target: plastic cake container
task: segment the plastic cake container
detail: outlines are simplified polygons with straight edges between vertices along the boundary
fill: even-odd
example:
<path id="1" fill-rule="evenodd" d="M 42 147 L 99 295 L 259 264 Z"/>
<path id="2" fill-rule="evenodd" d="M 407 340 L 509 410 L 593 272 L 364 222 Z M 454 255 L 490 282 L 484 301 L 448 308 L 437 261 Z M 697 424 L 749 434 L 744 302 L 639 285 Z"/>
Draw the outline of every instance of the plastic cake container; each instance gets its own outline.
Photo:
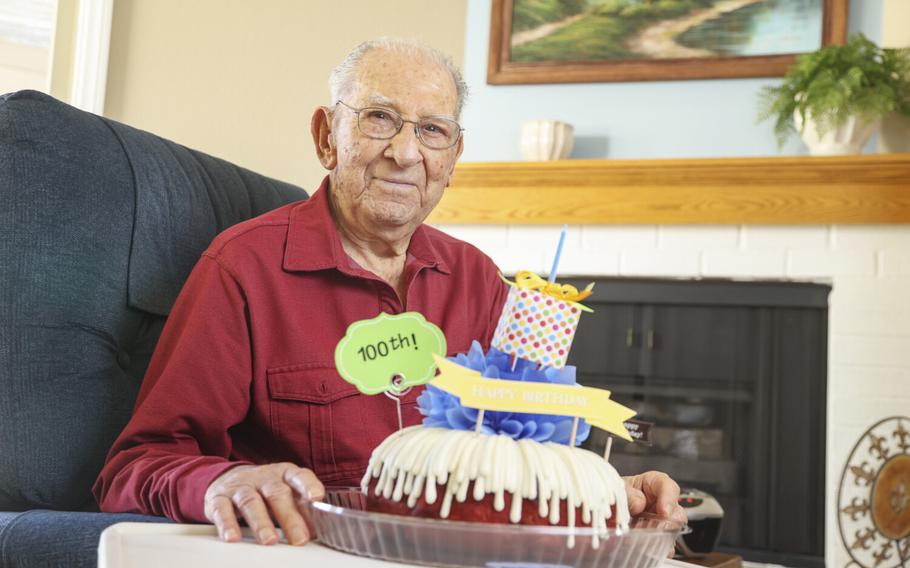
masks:
<path id="1" fill-rule="evenodd" d="M 611 529 L 594 539 L 594 529 L 556 526 L 528 526 L 448 521 L 369 512 L 365 510 L 366 498 L 359 488 L 328 490 L 324 501 L 307 503 L 303 513 L 322 544 L 341 551 L 365 557 L 422 565 L 497 568 L 562 568 L 567 567 L 654 568 L 667 558 L 677 537 L 685 528 L 678 523 L 648 515 L 633 518 L 629 530 Z"/>

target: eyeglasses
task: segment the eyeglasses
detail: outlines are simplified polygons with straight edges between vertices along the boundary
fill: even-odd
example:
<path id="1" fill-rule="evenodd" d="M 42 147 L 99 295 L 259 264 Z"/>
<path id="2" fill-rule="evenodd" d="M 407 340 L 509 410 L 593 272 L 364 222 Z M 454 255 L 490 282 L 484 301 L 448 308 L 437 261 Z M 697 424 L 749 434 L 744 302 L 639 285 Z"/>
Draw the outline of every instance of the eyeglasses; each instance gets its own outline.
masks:
<path id="1" fill-rule="evenodd" d="M 450 148 L 457 143 L 464 129 L 455 121 L 442 117 L 433 117 L 423 118 L 417 121 L 405 120 L 396 112 L 387 108 L 375 107 L 355 108 L 340 100 L 335 103 L 341 105 L 356 113 L 358 128 L 363 135 L 375 139 L 391 139 L 399 133 L 404 123 L 415 124 L 415 134 L 420 142 L 429 148 L 441 150 Z"/>

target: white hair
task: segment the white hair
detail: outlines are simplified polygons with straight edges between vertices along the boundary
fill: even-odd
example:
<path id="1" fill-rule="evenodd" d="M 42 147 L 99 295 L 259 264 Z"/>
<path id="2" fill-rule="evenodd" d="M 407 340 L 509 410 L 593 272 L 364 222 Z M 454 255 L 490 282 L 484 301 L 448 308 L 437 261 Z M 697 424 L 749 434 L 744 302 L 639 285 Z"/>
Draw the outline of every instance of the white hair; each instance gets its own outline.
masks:
<path id="1" fill-rule="evenodd" d="M 455 117 L 459 118 L 467 97 L 468 89 L 460 71 L 450 57 L 435 48 L 413 39 L 383 37 L 364 42 L 355 47 L 331 73 L 329 79 L 329 85 L 331 96 L 331 105 L 342 99 L 353 86 L 357 67 L 366 54 L 376 49 L 383 49 L 397 52 L 412 56 L 422 56 L 446 68 L 450 74 L 456 87 L 457 101 Z"/>

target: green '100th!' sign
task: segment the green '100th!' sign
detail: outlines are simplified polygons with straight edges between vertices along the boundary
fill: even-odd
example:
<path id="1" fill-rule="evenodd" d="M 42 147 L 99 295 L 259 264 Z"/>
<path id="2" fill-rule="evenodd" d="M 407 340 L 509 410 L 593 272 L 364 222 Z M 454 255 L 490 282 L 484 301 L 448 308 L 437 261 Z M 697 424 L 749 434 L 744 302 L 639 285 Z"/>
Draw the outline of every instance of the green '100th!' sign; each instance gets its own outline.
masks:
<path id="1" fill-rule="evenodd" d="M 399 392 L 409 387 L 427 383 L 435 375 L 436 367 L 433 354 L 444 357 L 446 353 L 446 341 L 441 329 L 416 312 L 407 312 L 395 315 L 382 314 L 372 319 L 355 322 L 348 327 L 345 335 L 336 347 L 335 356 L 336 368 L 343 379 L 357 387 L 362 393 L 371 395 L 387 391 Z"/>

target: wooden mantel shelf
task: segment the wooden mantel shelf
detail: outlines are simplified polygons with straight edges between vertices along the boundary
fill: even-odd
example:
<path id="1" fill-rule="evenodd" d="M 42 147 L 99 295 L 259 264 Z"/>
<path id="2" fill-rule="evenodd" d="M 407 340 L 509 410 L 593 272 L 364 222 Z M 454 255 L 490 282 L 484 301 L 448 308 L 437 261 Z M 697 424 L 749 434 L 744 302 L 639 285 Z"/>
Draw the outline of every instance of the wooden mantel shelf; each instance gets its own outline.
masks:
<path id="1" fill-rule="evenodd" d="M 504 162 L 462 163 L 457 166 L 452 184 L 428 221 L 441 224 L 877 224 L 910 223 L 910 153 L 835 157 L 797 157 L 651 160 L 570 160 L 550 162 Z"/>

